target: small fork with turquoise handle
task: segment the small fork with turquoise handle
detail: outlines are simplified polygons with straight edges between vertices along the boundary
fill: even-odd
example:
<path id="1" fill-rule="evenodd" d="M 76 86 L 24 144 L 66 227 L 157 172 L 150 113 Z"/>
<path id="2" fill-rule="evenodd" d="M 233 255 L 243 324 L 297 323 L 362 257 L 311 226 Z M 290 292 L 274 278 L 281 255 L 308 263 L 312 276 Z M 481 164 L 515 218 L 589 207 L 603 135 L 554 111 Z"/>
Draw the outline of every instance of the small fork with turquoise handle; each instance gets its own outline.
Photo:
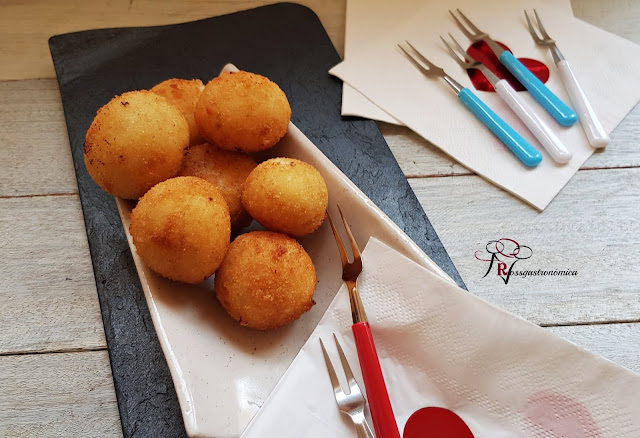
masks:
<path id="1" fill-rule="evenodd" d="M 454 15 L 452 11 L 449 12 L 460 29 L 472 42 L 484 41 L 489 47 L 501 63 L 513 74 L 535 99 L 561 125 L 567 127 L 573 125 L 578 119 L 577 114 L 558 97 L 543 83 L 532 73 L 510 52 L 506 50 L 496 43 L 487 33 L 480 30 L 457 8 L 457 11 L 464 23 Z"/>
<path id="2" fill-rule="evenodd" d="M 464 87 L 444 72 L 444 70 L 432 63 L 415 49 L 408 41 L 407 43 L 414 55 L 400 45 L 398 45 L 414 66 L 425 76 L 430 78 L 435 77 L 439 77 L 445 80 L 450 87 L 455 91 L 458 97 L 472 113 L 500 139 L 523 164 L 529 167 L 535 167 L 541 162 L 542 156 L 539 151 L 531 145 L 510 126 L 493 111 L 469 89 Z"/>
<path id="3" fill-rule="evenodd" d="M 569 162 L 572 158 L 572 154 L 556 135 L 549 126 L 540 116 L 538 108 L 530 105 L 517 93 L 505 79 L 500 79 L 484 65 L 467 53 L 453 37 L 450 33 L 451 44 L 441 37 L 441 39 L 449 51 L 454 60 L 465 70 L 479 69 L 494 88 L 496 92 L 520 119 L 537 139 L 555 161 L 562 164 Z"/>

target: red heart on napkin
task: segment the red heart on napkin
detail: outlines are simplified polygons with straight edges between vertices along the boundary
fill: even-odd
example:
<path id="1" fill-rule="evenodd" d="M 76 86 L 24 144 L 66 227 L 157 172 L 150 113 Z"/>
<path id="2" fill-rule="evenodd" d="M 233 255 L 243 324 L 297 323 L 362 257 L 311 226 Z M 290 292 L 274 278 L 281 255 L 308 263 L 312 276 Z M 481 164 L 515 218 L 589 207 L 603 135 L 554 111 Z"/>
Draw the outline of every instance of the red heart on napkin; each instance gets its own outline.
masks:
<path id="1" fill-rule="evenodd" d="M 501 79 L 506 79 L 516 91 L 525 91 L 524 87 L 500 62 L 494 53 L 484 41 L 479 41 L 474 43 L 467 49 L 467 53 L 475 59 L 481 62 L 486 66 Z M 545 84 L 549 78 L 549 69 L 541 62 L 533 59 L 523 58 L 518 58 L 534 75 Z M 479 69 L 472 69 L 467 71 L 472 83 L 477 90 L 491 92 L 495 91 L 493 87 Z M 506 50 L 510 50 L 507 46 L 499 42 L 496 42 Z"/>
<path id="2" fill-rule="evenodd" d="M 464 421 L 456 414 L 452 411 L 444 408 L 434 407 L 428 407 L 420 409 L 412 414 L 409 418 L 405 426 L 403 434 L 403 438 L 474 438 L 472 433 Z"/>

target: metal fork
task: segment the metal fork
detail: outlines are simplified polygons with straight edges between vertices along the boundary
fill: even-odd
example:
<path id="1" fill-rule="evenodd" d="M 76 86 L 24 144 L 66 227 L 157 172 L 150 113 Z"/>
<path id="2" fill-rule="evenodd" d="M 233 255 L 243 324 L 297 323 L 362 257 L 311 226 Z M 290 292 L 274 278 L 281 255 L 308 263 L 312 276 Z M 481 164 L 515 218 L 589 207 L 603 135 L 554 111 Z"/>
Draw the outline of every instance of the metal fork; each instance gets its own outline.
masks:
<path id="1" fill-rule="evenodd" d="M 570 126 L 577 121 L 577 114 L 571 109 L 522 64 L 513 54 L 504 49 L 493 40 L 487 33 L 480 30 L 458 9 L 456 9 L 462 20 L 462 22 L 452 11 L 448 11 L 460 29 L 471 41 L 484 41 L 494 53 L 499 60 L 525 87 L 536 100 L 563 126 Z"/>
<path id="2" fill-rule="evenodd" d="M 534 9 L 535 17 L 541 36 L 539 36 L 526 10 L 525 15 L 529 31 L 536 44 L 549 47 L 554 61 L 559 71 L 562 80 L 569 94 L 571 100 L 576 109 L 586 135 L 590 144 L 596 148 L 603 148 L 609 143 L 610 139 L 597 117 L 581 86 L 580 86 L 572 69 L 558 48 L 555 42 L 546 31 L 536 10 Z"/>
<path id="3" fill-rule="evenodd" d="M 356 427 L 358 438 L 375 438 L 366 420 L 364 413 L 364 408 L 366 401 L 359 386 L 354 377 L 351 369 L 340 344 L 335 334 L 333 335 L 349 388 L 348 392 L 344 391 L 336 375 L 334 368 L 325 348 L 323 341 L 319 339 L 331 383 L 333 387 L 335 398 L 340 411 L 349 416 Z"/>
<path id="4" fill-rule="evenodd" d="M 362 374 L 369 401 L 370 410 L 376 435 L 380 438 L 401 438 L 397 426 L 376 350 L 368 320 L 357 287 L 357 280 L 363 268 L 360 250 L 342 211 L 338 204 L 338 209 L 348 236 L 353 256 L 353 262 L 349 261 L 345 248 L 329 213 L 327 213 L 340 255 L 343 269 L 342 278 L 348 287 L 353 322 L 352 327 Z"/>
<path id="5" fill-rule="evenodd" d="M 522 121 L 546 149 L 554 160 L 559 163 L 567 163 L 572 158 L 572 154 L 554 133 L 548 125 L 540 116 L 537 109 L 528 104 L 513 88 L 507 80 L 499 78 L 483 64 L 465 51 L 450 33 L 449 35 L 453 45 L 449 44 L 443 37 L 440 37 L 453 58 L 462 68 L 467 70 L 474 69 L 479 69 L 493 86 L 496 92 Z"/>
<path id="6" fill-rule="evenodd" d="M 443 69 L 437 66 L 432 63 L 415 49 L 408 41 L 407 43 L 414 53 L 414 55 L 400 45 L 399 46 L 409 60 L 424 75 L 429 78 L 438 77 L 443 78 L 451 87 L 456 93 L 458 97 L 472 113 L 500 139 L 514 154 L 524 164 L 529 167 L 535 167 L 542 161 L 542 155 L 475 95 L 470 89 L 465 88 L 445 73 Z"/>

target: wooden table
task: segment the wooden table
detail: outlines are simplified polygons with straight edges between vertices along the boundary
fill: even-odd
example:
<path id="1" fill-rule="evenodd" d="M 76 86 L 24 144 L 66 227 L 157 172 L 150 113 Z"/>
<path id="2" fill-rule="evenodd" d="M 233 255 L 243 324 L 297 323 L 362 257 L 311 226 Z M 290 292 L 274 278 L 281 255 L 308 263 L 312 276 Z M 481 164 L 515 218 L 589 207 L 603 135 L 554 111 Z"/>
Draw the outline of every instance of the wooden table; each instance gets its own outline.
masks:
<path id="1" fill-rule="evenodd" d="M 100 27 L 148 25 L 181 22 L 245 9 L 271 2 L 259 0 L 218 1 L 126 0 L 101 0 L 93 2 L 33 0 L 27 2 L 7 1 L 0 8 L 0 437 L 110 437 L 122 435 L 90 257 L 58 89 L 46 40 L 52 34 Z M 405 128 L 379 124 L 382 131 L 471 293 L 545 327 L 561 336 L 636 372 L 640 371 L 640 191 L 640 111 L 637 107 L 613 133 L 612 142 L 604 153 L 595 153 L 542 214 L 472 174 Z M 579 270 L 577 277 L 515 278 L 506 286 L 496 277 L 481 278 L 486 267 L 474 258 L 474 251 L 483 247 L 488 240 L 507 236 L 532 247 L 534 254 L 527 268 Z M 640 2 L 629 0 L 573 0 L 575 16 L 639 43 Z M 344 46 L 345 0 L 304 0 L 321 19 L 340 54 Z"/>

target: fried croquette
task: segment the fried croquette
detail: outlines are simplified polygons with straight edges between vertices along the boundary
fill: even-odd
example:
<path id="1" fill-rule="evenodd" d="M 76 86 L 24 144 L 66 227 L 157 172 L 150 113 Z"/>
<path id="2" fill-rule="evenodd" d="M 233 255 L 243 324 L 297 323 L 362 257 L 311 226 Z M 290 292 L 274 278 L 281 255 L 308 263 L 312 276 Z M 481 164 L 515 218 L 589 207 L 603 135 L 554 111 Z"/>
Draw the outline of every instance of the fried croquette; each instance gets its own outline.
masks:
<path id="1" fill-rule="evenodd" d="M 229 208 L 232 229 L 238 229 L 248 226 L 252 220 L 250 216 L 242 206 L 241 199 L 242 187 L 247 177 L 257 164 L 251 157 L 243 153 L 221 150 L 207 143 L 191 146 L 184 158 L 179 174 L 183 176 L 194 176 L 202 178 L 215 185 L 223 196 Z"/>
<path id="2" fill-rule="evenodd" d="M 139 257 L 155 272 L 167 278 L 188 283 L 199 283 L 213 274 L 223 260 L 229 245 L 230 237 L 230 220 L 227 206 L 221 194 L 214 185 L 200 178 L 194 177 L 176 177 L 157 184 L 142 197 L 131 214 L 130 232 Z"/>
<path id="3" fill-rule="evenodd" d="M 245 182 L 241 198 L 243 206 L 254 219 L 269 230 L 280 232 L 296 237 L 300 237 L 311 233 L 318 228 L 325 219 L 328 202 L 328 191 L 324 180 L 318 171 L 312 166 L 300 160 L 289 158 L 273 158 L 261 163 L 250 173 Z"/>
<path id="4" fill-rule="evenodd" d="M 287 132 L 291 111 L 286 95 L 276 84 L 265 77 L 247 71 L 223 73 L 209 82 L 202 93 L 196 106 L 195 119 L 200 133 L 211 143 L 220 148 L 232 151 L 254 152 L 267 149 L 275 145 Z"/>
<path id="5" fill-rule="evenodd" d="M 93 179 L 102 189 L 115 196 L 127 199 L 137 199 L 158 183 L 174 176 L 178 173 L 184 153 L 189 141 L 188 124 L 179 110 L 164 98 L 148 91 L 133 91 L 117 96 L 99 110 L 86 135 L 84 147 L 84 156 L 86 168 Z"/>
<path id="6" fill-rule="evenodd" d="M 242 325 L 260 330 L 275 329 L 297 319 L 315 304 L 312 298 L 317 281 L 314 265 L 304 248 L 294 239 L 283 234 L 266 231 L 255 231 L 237 237 L 230 245 L 229 250 L 215 277 L 215 289 L 219 300 L 228 313 Z"/>
<path id="7" fill-rule="evenodd" d="M 202 81 L 198 79 L 190 80 L 173 78 L 162 82 L 150 89 L 150 91 L 166 98 L 169 102 L 177 107 L 183 114 L 189 126 L 189 144 L 192 145 L 198 144 L 203 142 L 203 138 L 199 132 L 196 124 L 194 114 L 196 104 L 204 88 Z"/>

